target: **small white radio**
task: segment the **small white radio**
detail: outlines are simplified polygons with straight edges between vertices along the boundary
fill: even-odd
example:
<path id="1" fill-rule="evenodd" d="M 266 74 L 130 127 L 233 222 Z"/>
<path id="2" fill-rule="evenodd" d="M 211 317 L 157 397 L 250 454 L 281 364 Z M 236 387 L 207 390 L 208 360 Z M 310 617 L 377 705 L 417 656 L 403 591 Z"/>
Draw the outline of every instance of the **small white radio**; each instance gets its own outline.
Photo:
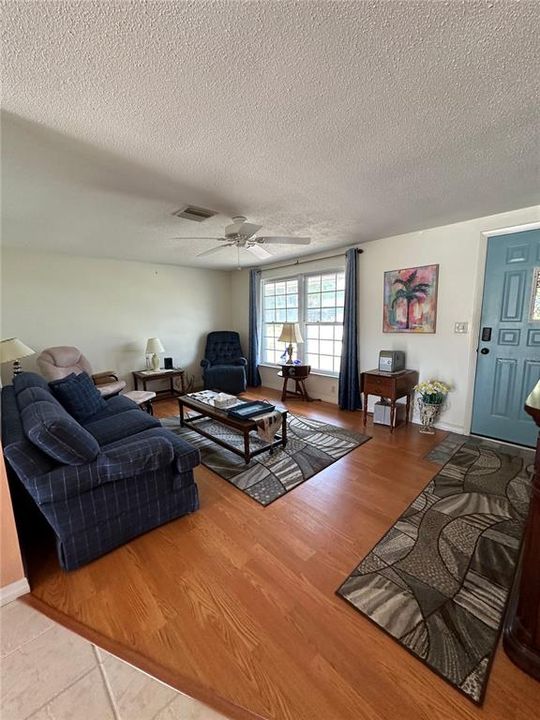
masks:
<path id="1" fill-rule="evenodd" d="M 383 351 L 385 350 L 379 352 L 379 371 L 391 373 L 403 371 L 405 368 L 405 353 L 402 351 Z"/>

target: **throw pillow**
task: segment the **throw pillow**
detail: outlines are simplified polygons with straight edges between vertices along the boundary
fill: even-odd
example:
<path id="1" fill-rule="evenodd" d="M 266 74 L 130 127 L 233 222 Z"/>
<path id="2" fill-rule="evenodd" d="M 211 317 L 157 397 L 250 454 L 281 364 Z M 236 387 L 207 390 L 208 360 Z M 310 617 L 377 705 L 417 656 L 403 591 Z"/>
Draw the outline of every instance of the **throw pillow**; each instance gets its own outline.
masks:
<path id="1" fill-rule="evenodd" d="M 38 401 L 26 407 L 21 414 L 21 420 L 25 434 L 29 441 L 49 456 L 61 463 L 72 465 L 78 465 L 88 463 L 96 458 L 100 450 L 99 445 L 94 437 L 77 423 L 63 408 L 50 402 Z"/>
<path id="2" fill-rule="evenodd" d="M 52 403 L 56 405 L 60 405 L 59 401 L 54 397 L 48 387 L 45 389 L 35 386 L 33 387 L 28 387 L 17 394 L 17 403 L 20 411 L 24 410 L 26 407 L 34 402 L 43 401 Z"/>
<path id="3" fill-rule="evenodd" d="M 47 380 L 35 373 L 31 372 L 22 372 L 13 377 L 13 385 L 16 395 L 30 387 L 38 387 L 48 391 L 48 385 Z"/>
<path id="4" fill-rule="evenodd" d="M 67 411 L 79 422 L 84 422 L 99 411 L 107 408 L 106 402 L 88 374 L 83 372 L 79 374 L 72 373 L 67 377 L 48 383 L 53 394 Z"/>

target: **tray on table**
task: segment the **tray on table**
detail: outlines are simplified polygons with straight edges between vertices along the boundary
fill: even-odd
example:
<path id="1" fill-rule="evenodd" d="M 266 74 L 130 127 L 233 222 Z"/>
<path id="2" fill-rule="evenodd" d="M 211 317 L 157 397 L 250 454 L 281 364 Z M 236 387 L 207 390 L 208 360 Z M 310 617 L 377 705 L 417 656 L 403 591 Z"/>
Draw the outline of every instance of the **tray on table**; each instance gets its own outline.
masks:
<path id="1" fill-rule="evenodd" d="M 275 406 L 269 403 L 261 401 L 249 401 L 228 410 L 227 415 L 237 419 L 250 419 L 258 415 L 274 411 L 275 410 Z"/>

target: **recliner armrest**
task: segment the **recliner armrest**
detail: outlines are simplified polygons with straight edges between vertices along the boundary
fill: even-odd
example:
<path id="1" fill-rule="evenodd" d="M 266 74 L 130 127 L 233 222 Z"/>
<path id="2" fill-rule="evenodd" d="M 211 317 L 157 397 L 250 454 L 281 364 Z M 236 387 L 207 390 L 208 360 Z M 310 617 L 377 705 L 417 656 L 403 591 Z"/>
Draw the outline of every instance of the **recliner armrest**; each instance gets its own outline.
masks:
<path id="1" fill-rule="evenodd" d="M 247 366 L 247 359 L 243 357 L 238 357 L 240 358 L 236 358 L 233 362 L 234 365 L 239 366 Z"/>
<path id="2" fill-rule="evenodd" d="M 95 461 L 84 465 L 74 466 L 62 466 L 36 478 L 32 482 L 31 494 L 39 505 L 63 501 L 92 490 L 105 483 L 126 479 L 166 467 L 172 463 L 175 457 L 175 451 L 171 442 L 166 437 L 150 437 L 128 442 L 99 454 Z"/>
<path id="3" fill-rule="evenodd" d="M 105 371 L 97 373 L 92 373 L 92 379 L 95 385 L 105 384 L 111 381 L 111 380 L 118 381 L 118 377 L 115 372 L 111 370 L 112 371 Z"/>
<path id="4" fill-rule="evenodd" d="M 209 360 L 205 358 L 203 358 L 200 362 L 200 366 L 205 369 L 210 367 L 211 365 L 211 364 Z"/>

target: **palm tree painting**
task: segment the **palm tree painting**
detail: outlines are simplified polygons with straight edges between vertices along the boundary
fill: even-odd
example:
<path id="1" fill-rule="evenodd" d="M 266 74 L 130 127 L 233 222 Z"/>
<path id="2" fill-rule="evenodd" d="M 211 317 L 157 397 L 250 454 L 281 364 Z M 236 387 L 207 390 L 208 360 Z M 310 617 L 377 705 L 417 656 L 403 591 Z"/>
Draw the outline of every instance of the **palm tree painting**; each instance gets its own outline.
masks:
<path id="1" fill-rule="evenodd" d="M 438 278 L 438 265 L 429 265 L 412 268 L 384 272 L 384 307 L 383 332 L 434 333 L 436 326 L 437 294 Z"/>

